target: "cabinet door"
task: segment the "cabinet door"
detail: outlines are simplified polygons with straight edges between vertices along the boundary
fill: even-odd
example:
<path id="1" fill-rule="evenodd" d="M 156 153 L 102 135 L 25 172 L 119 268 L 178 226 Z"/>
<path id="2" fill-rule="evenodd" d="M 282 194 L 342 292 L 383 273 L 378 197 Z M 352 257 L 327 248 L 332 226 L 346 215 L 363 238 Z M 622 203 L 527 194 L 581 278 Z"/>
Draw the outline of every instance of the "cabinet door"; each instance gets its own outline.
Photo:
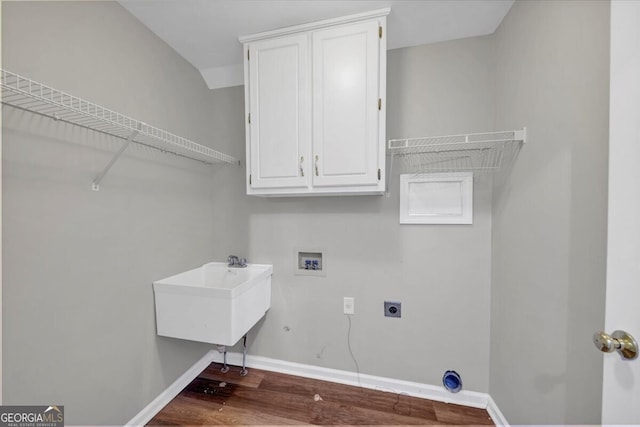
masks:
<path id="1" fill-rule="evenodd" d="M 247 155 L 250 166 L 250 187 L 258 189 L 262 188 L 307 187 L 310 169 L 309 148 L 310 144 L 309 55 L 308 49 L 309 39 L 305 34 L 255 42 L 249 45 L 249 103 L 250 125 L 248 151 Z"/>
<path id="2" fill-rule="evenodd" d="M 378 100 L 380 96 L 380 50 L 379 25 L 376 20 L 313 32 L 312 36 L 313 80 L 313 187 L 377 185 L 379 181 L 380 146 L 385 144 L 379 138 L 379 121 Z"/>

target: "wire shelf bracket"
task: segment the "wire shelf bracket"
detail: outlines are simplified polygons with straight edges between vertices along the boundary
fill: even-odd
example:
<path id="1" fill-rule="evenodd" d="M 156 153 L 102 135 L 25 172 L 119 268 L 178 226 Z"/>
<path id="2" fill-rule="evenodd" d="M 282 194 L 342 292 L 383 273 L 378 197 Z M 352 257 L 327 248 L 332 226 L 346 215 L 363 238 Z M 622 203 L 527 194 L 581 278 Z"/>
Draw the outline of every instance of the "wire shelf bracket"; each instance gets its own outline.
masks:
<path id="1" fill-rule="evenodd" d="M 522 146 L 527 141 L 526 128 L 518 130 L 419 138 L 399 139 L 392 139 L 388 141 L 388 153 L 390 157 L 390 168 L 387 179 L 391 177 L 396 159 L 401 160 L 399 167 L 406 173 L 457 172 L 467 171 L 485 173 L 495 173 L 510 166 Z M 387 197 L 389 189 L 389 182 L 387 182 Z"/>
<path id="2" fill-rule="evenodd" d="M 120 148 L 110 161 L 101 172 L 97 175 L 92 184 L 92 188 L 95 192 L 100 190 L 100 183 L 106 174 L 116 162 L 128 147 L 133 140 L 137 135 L 139 131 L 133 131 L 129 136 L 124 144 Z"/>
<path id="3" fill-rule="evenodd" d="M 3 69 L 0 69 L 0 83 L 2 104 L 91 130 L 125 140 L 125 142 L 111 160 L 92 182 L 92 189 L 98 191 L 103 178 L 132 142 L 156 150 L 208 164 L 240 164 L 238 159 L 187 139 L 88 101 Z"/>

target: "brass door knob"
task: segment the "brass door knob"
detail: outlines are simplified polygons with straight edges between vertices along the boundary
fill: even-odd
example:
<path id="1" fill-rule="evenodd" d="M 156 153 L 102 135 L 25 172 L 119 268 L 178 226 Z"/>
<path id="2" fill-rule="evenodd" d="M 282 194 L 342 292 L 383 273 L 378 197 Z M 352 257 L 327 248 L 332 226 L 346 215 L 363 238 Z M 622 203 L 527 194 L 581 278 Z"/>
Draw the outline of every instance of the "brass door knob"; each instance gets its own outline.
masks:
<path id="1" fill-rule="evenodd" d="M 616 351 L 621 355 L 622 359 L 627 360 L 635 360 L 638 356 L 638 345 L 635 339 L 631 335 L 624 331 L 617 330 L 610 335 L 604 332 L 598 332 L 593 335 L 593 341 L 596 347 L 602 352 L 609 353 Z"/>

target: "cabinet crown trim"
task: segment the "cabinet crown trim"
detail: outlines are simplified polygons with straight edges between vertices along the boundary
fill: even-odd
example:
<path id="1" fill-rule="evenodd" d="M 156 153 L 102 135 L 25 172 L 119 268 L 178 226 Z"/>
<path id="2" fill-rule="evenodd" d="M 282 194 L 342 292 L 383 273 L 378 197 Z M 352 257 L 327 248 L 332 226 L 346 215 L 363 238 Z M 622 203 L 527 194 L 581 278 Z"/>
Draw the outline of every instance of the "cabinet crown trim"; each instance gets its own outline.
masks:
<path id="1" fill-rule="evenodd" d="M 331 26 L 340 25 L 371 19 L 387 16 L 390 12 L 392 8 L 383 8 L 372 11 L 319 21 L 282 28 L 240 37 L 239 38 L 240 43 L 246 43 L 267 38 L 289 35 L 306 31 L 311 31 L 317 29 L 326 28 Z"/>

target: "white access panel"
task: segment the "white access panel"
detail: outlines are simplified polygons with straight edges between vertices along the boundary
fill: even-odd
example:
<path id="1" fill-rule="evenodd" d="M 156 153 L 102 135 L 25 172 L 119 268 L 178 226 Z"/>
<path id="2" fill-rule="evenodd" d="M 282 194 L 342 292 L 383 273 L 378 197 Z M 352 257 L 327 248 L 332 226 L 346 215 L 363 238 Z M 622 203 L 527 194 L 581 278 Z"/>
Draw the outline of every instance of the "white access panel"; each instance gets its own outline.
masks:
<path id="1" fill-rule="evenodd" d="M 461 172 L 459 173 L 405 174 L 400 175 L 400 224 L 473 224 L 473 172 Z"/>
<path id="2" fill-rule="evenodd" d="M 379 25 L 378 20 L 314 31 L 312 38 L 313 77 L 313 187 L 330 186 L 374 185 L 378 183 L 379 156 L 378 101 L 379 97 L 380 49 Z"/>
<path id="3" fill-rule="evenodd" d="M 250 115 L 247 119 L 250 123 L 249 147 L 250 153 L 250 188 L 306 187 L 309 168 L 310 125 L 308 36 L 303 34 L 254 42 L 249 45 L 248 62 L 250 73 L 249 95 Z"/>

